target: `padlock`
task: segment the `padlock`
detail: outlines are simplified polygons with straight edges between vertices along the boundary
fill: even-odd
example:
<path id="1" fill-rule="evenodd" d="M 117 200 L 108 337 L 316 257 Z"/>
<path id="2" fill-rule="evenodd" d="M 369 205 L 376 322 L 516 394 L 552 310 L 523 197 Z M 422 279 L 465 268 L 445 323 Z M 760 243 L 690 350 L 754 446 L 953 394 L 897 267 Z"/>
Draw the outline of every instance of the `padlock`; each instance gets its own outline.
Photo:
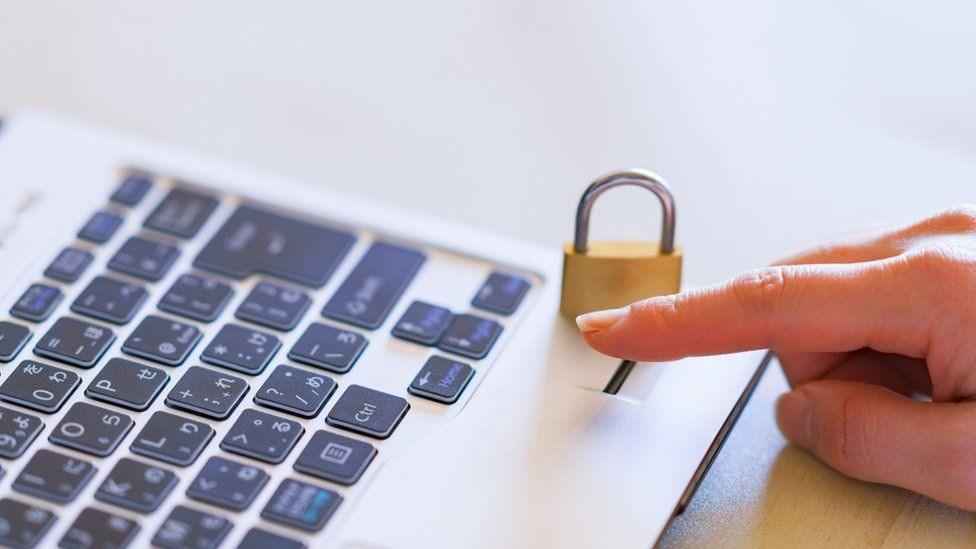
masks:
<path id="1" fill-rule="evenodd" d="M 673 196 L 666 182 L 654 173 L 639 168 L 604 175 L 591 184 L 581 197 L 577 210 L 574 242 L 565 246 L 562 285 L 561 312 L 564 316 L 573 317 L 587 312 L 617 308 L 648 297 L 679 292 L 681 278 L 682 252 L 674 244 L 676 218 Z M 645 241 L 608 241 L 590 242 L 588 237 L 591 209 L 598 196 L 611 189 L 625 185 L 634 185 L 647 189 L 656 195 L 663 209 L 662 231 L 660 243 Z"/>

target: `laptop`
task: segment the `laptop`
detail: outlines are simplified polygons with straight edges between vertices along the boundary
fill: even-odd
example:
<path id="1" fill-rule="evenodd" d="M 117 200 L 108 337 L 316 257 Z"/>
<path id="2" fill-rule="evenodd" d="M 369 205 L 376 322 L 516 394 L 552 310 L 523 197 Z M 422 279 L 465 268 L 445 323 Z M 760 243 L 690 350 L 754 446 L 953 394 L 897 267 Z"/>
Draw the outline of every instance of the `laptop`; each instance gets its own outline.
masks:
<path id="1" fill-rule="evenodd" d="M 622 379 L 619 361 L 593 352 L 584 344 L 571 320 L 558 316 L 562 251 L 337 192 L 326 185 L 300 182 L 41 111 L 25 110 L 4 117 L 0 131 L 0 435 L 0 545 L 20 547 L 646 547 L 654 544 L 693 494 L 767 364 L 762 352 L 636 366 Z"/>

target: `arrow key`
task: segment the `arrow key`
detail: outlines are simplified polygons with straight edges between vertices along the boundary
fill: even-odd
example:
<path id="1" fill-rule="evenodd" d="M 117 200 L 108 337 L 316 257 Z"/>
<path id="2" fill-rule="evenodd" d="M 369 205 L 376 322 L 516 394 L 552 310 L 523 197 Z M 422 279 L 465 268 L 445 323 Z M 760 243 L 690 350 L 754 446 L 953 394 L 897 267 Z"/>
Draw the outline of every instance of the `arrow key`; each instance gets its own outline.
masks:
<path id="1" fill-rule="evenodd" d="M 434 355 L 429 358 L 408 388 L 409 393 L 426 399 L 448 404 L 456 402 L 473 376 L 474 370 L 470 365 L 440 356 Z"/>
<path id="2" fill-rule="evenodd" d="M 156 510 L 172 490 L 177 481 L 175 474 L 168 470 L 127 458 L 121 458 L 94 495 L 96 499 L 140 513 L 150 513 Z"/>
<path id="3" fill-rule="evenodd" d="M 220 457 L 214 456 L 208 460 L 187 491 L 187 497 L 231 510 L 238 511 L 246 509 L 254 500 L 268 481 L 269 475 L 263 470 Z"/>
<path id="4" fill-rule="evenodd" d="M 463 314 L 455 317 L 438 344 L 439 348 L 444 351 L 476 359 L 484 358 L 488 354 L 501 332 L 503 327 L 497 322 L 470 314 Z"/>

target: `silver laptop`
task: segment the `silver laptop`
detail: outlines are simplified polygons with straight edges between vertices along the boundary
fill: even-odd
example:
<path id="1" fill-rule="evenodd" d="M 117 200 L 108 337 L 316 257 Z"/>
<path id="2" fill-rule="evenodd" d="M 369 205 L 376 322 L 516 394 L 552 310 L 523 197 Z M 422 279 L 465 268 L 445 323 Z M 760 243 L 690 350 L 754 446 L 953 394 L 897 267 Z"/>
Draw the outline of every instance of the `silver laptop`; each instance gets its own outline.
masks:
<path id="1" fill-rule="evenodd" d="M 0 397 L 0 545 L 22 547 L 648 547 L 692 496 L 763 369 L 762 352 L 638 366 L 611 384 L 620 362 L 587 349 L 571 321 L 557 316 L 562 252 L 341 193 L 213 159 L 42 112 L 22 110 L 3 119 L 0 134 Z M 396 177 L 381 169 L 367 177 Z"/>

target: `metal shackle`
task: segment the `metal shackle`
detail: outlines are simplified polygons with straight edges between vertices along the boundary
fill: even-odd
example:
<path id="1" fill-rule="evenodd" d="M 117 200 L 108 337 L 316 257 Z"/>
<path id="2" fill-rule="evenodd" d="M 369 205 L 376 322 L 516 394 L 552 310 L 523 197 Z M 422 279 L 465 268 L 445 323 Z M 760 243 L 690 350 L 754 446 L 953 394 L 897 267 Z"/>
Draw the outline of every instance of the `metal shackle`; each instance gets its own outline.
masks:
<path id="1" fill-rule="evenodd" d="M 590 216 L 593 204 L 600 195 L 613 188 L 626 185 L 638 186 L 653 192 L 661 204 L 663 212 L 660 252 L 663 256 L 673 252 L 676 221 L 676 214 L 673 196 L 669 187 L 664 179 L 648 170 L 638 169 L 607 173 L 594 181 L 586 190 L 581 198 L 577 209 L 573 249 L 576 253 L 585 254 L 587 250 Z"/>

